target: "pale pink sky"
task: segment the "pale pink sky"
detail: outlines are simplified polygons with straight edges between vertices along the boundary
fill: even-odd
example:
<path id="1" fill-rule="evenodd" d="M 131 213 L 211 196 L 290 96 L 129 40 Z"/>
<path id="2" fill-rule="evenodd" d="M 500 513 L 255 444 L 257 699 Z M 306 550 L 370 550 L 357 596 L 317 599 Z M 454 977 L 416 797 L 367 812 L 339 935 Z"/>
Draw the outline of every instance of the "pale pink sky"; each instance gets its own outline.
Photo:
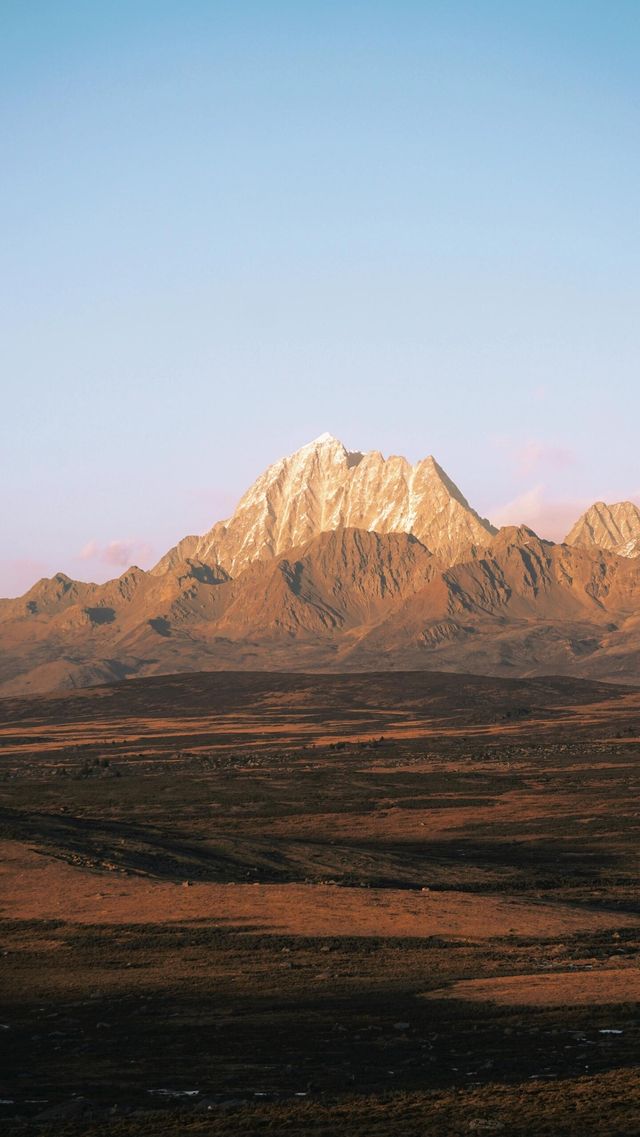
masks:
<path id="1" fill-rule="evenodd" d="M 269 463 L 328 430 L 353 449 L 436 458 L 479 512 L 496 520 L 523 521 L 557 538 L 586 504 L 631 498 L 640 486 L 637 432 L 640 419 L 640 225 L 638 6 L 629 2 L 447 3 L 259 3 L 42 3 L 3 4 L 0 52 L 2 270 L 0 274 L 0 364 L 4 387 L 0 420 L 0 595 L 21 592 L 44 572 L 101 580 L 135 560 L 147 567 L 181 537 L 228 515 L 239 495 Z"/>

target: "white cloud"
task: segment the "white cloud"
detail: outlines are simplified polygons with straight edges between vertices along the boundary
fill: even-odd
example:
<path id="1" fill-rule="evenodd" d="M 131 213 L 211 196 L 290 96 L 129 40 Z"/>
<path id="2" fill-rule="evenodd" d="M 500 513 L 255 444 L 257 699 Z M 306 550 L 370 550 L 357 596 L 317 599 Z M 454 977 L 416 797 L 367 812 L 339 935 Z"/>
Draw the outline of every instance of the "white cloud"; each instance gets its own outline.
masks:
<path id="1" fill-rule="evenodd" d="M 145 541 L 138 539 L 115 539 L 105 544 L 101 544 L 92 538 L 82 549 L 79 554 L 81 559 L 87 561 L 96 561 L 119 568 L 125 568 L 135 563 L 143 565 L 152 561 L 154 554 L 152 547 Z"/>

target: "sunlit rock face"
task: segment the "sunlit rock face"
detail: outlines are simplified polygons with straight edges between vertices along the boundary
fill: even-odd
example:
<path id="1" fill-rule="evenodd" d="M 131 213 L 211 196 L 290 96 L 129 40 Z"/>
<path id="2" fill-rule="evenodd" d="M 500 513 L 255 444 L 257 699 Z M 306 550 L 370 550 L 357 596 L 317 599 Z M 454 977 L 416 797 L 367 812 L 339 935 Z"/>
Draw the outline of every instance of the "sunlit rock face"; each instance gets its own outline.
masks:
<path id="1" fill-rule="evenodd" d="M 484 544 L 495 531 L 488 521 L 481 519 L 432 456 L 412 465 L 403 457 L 384 458 L 380 451 L 350 452 L 338 439 L 326 434 L 270 466 L 246 492 L 230 520 L 218 523 L 200 539 L 189 538 L 164 558 L 155 571 L 165 571 L 174 559 L 183 559 L 185 555 L 209 563 L 221 564 L 234 576 L 252 561 L 271 558 L 311 540 L 320 533 L 349 528 L 386 533 L 399 532 L 411 534 L 448 565 L 463 558 L 475 544 Z"/>
<path id="2" fill-rule="evenodd" d="M 628 557 L 640 557 L 640 509 L 634 503 L 628 501 L 609 505 L 601 501 L 593 504 L 577 521 L 565 539 L 565 543 L 584 548 L 598 547 L 613 551 L 618 555 Z"/>

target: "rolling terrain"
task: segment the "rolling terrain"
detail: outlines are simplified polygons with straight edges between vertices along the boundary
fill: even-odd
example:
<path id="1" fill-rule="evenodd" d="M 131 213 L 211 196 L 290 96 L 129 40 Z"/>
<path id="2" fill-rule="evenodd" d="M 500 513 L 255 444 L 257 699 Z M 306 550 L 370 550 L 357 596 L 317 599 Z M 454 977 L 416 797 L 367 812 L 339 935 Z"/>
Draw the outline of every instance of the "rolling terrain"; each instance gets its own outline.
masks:
<path id="1" fill-rule="evenodd" d="M 415 671 L 334 676 L 255 672 L 160 676 L 74 692 L 0 700 L 0 926 L 3 973 L 1 1104 L 3 1132 L 24 1135 L 252 1135 L 263 1131 L 360 1137 L 398 1132 L 439 1137 L 475 1132 L 562 1137 L 637 1133 L 640 981 L 639 828 L 640 693 L 637 688 L 562 678 L 500 679 Z"/>

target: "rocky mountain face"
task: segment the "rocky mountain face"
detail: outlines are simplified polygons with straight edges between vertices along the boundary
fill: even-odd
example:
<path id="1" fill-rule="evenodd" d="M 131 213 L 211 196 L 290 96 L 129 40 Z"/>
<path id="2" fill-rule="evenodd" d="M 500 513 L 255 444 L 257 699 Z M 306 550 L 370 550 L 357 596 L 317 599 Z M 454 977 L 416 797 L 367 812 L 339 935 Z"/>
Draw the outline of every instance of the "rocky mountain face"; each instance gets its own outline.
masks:
<path id="1" fill-rule="evenodd" d="M 584 548 L 598 547 L 611 550 L 621 556 L 632 557 L 640 556 L 640 508 L 633 503 L 628 501 L 610 505 L 600 502 L 593 504 L 577 521 L 565 539 L 565 543 Z"/>
<path id="2" fill-rule="evenodd" d="M 640 574 L 637 563 L 602 550 L 589 550 L 544 542 L 526 527 L 502 529 L 486 548 L 469 560 L 445 571 L 366 634 L 358 646 L 360 651 L 388 653 L 408 666 L 415 666 L 422 650 L 439 669 L 498 674 L 568 674 L 634 681 L 640 674 Z"/>
<path id="3" fill-rule="evenodd" d="M 483 543 L 495 530 L 486 519 L 481 519 L 432 456 L 412 465 L 403 457 L 384 458 L 377 450 L 365 453 L 347 451 L 340 441 L 326 434 L 269 467 L 243 496 L 230 520 L 218 523 L 201 538 L 188 537 L 162 559 L 152 572 L 161 573 L 186 556 L 209 563 L 222 564 L 234 577 L 255 560 L 270 559 L 305 543 L 318 534 L 344 527 L 385 533 L 400 532 L 414 535 L 431 551 L 451 564 L 463 557 L 474 544 Z"/>
<path id="4" fill-rule="evenodd" d="M 640 561 L 619 547 L 633 538 L 634 510 L 595 505 L 560 546 L 543 540 L 526 527 L 495 530 L 478 516 L 432 457 L 412 466 L 404 459 L 348 452 L 336 439 L 324 436 L 267 470 L 244 496 L 232 518 L 215 526 L 203 537 L 186 537 L 149 573 L 133 567 L 117 579 L 98 586 L 74 581 L 62 574 L 39 582 L 23 598 L 0 601 L 0 694 L 43 691 L 161 672 L 232 669 L 333 670 L 436 669 L 502 675 L 563 674 L 632 682 L 640 676 Z"/>

